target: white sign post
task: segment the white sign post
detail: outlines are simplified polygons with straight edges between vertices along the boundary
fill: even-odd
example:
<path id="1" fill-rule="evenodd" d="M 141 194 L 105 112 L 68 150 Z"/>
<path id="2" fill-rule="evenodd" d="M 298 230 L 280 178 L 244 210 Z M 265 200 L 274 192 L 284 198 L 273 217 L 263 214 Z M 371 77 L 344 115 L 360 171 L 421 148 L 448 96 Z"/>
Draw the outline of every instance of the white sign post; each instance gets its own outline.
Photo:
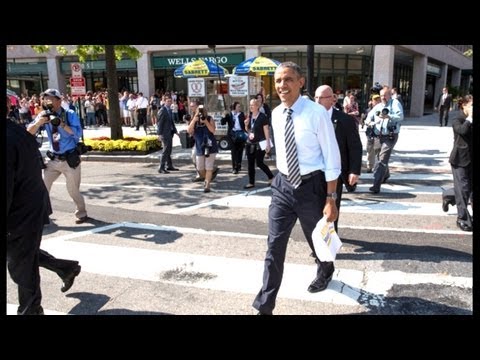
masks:
<path id="1" fill-rule="evenodd" d="M 188 81 L 188 96 L 191 97 L 205 97 L 205 92 L 206 94 L 205 87 L 205 80 L 202 78 L 189 78 Z"/>

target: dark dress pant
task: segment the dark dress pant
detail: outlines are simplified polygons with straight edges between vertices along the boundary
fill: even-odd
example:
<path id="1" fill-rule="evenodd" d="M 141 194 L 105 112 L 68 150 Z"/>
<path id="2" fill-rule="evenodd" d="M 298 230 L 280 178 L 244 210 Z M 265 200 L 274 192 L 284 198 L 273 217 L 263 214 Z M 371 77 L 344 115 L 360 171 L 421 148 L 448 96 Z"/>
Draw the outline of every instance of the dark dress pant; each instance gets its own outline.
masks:
<path id="1" fill-rule="evenodd" d="M 39 266 L 54 272 L 62 279 L 74 271 L 77 266 L 79 262 L 74 260 L 60 259 L 55 257 L 44 250 L 40 249 L 39 252 Z"/>
<path id="2" fill-rule="evenodd" d="M 317 174 L 306 180 L 296 189 L 292 187 L 283 174 L 278 173 L 272 183 L 272 199 L 269 208 L 269 215 L 267 249 L 264 266 L 263 285 L 253 303 L 253 307 L 265 314 L 271 314 L 275 308 L 276 298 L 283 278 L 284 264 L 289 237 L 298 218 L 310 249 L 314 252 L 312 233 L 317 223 L 323 216 L 323 210 L 325 205 L 327 188 L 324 173 L 320 171 Z M 317 275 L 321 274 L 323 267 L 329 268 L 333 266 L 331 262 L 321 262 L 317 261 L 318 266 Z"/>
<path id="3" fill-rule="evenodd" d="M 36 314 L 41 307 L 41 302 L 42 296 L 40 288 L 39 257 L 39 249 L 42 236 L 43 226 L 36 231 L 32 231 L 24 233 L 7 233 L 7 265 L 9 273 L 12 279 L 18 285 L 18 303 L 19 301 L 18 313 L 23 315 Z"/>
<path id="4" fill-rule="evenodd" d="M 465 223 L 472 228 L 472 218 L 469 212 L 467 207 L 470 197 L 472 193 L 472 166 L 463 167 L 451 165 L 454 183 L 454 188 L 455 198 L 457 210 L 457 220 Z"/>

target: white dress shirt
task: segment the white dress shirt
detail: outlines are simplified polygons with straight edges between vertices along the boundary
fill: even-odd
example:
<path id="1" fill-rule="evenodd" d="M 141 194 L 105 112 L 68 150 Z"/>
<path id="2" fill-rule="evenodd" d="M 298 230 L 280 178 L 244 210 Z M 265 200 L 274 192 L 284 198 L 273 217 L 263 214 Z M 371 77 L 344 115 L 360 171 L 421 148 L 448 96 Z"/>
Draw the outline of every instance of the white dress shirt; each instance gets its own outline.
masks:
<path id="1" fill-rule="evenodd" d="M 295 138 L 301 175 L 305 175 L 317 170 L 322 170 L 325 174 L 326 181 L 332 181 L 337 179 L 341 172 L 341 162 L 339 149 L 331 119 L 323 106 L 309 100 L 299 97 L 291 108 L 293 110 L 292 119 L 295 131 Z M 285 126 L 287 115 L 286 108 L 282 103 L 272 111 L 272 127 L 275 138 L 277 167 L 281 173 L 288 175 L 288 168 L 286 160 L 285 137 Z"/>

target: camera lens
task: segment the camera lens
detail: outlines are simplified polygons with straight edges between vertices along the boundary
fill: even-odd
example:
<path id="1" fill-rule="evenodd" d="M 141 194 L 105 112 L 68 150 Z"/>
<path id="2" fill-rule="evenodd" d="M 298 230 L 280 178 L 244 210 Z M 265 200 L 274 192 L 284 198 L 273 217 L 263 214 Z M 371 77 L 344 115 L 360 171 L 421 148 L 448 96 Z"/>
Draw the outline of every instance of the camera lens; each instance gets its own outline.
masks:
<path id="1" fill-rule="evenodd" d="M 61 119 L 52 115 L 50 117 L 50 123 L 54 126 L 59 126 L 61 122 Z"/>
<path id="2" fill-rule="evenodd" d="M 382 115 L 388 115 L 389 113 L 389 109 L 388 108 L 384 108 L 383 110 L 382 108 Z"/>

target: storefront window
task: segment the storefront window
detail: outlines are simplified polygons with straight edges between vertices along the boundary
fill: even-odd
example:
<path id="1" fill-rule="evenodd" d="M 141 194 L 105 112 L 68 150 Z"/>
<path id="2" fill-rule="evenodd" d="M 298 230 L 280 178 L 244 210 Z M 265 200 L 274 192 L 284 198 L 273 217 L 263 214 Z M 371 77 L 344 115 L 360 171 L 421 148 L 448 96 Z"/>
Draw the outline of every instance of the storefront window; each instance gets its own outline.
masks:
<path id="1" fill-rule="evenodd" d="M 320 58 L 320 69 L 322 70 L 326 70 L 331 71 L 333 67 L 332 64 L 332 56 L 330 55 L 322 55 Z"/>
<path id="2" fill-rule="evenodd" d="M 361 70 L 362 68 L 362 60 L 359 56 L 359 58 L 353 58 L 351 55 L 348 60 L 348 67 L 349 71 L 354 70 Z"/>
<path id="3" fill-rule="evenodd" d="M 346 67 L 346 57 L 343 55 L 334 55 L 334 69 L 337 70 L 344 70 Z"/>

